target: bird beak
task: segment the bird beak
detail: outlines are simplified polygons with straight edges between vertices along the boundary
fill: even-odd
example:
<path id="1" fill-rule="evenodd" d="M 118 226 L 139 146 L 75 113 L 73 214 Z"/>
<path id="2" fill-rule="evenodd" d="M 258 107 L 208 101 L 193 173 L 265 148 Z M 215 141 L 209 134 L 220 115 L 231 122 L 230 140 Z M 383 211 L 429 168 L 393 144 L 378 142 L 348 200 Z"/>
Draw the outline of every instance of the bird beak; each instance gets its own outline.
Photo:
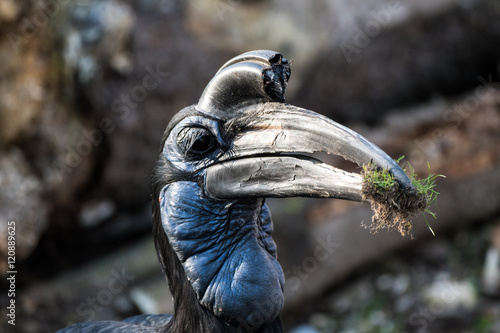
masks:
<path id="1" fill-rule="evenodd" d="M 404 191 L 411 192 L 414 188 L 409 178 L 394 160 L 378 147 L 356 132 L 318 113 L 283 103 L 272 102 L 253 105 L 239 111 L 239 116 L 249 121 L 234 139 L 232 147 L 219 158 L 219 162 L 207 168 L 205 175 L 205 188 L 209 195 L 221 199 L 263 197 L 291 197 L 296 196 L 344 199 L 361 202 L 362 174 L 347 172 L 324 163 L 307 155 L 316 152 L 324 152 L 342 157 L 361 166 L 365 164 L 372 163 L 379 168 L 388 169 L 399 183 Z"/>

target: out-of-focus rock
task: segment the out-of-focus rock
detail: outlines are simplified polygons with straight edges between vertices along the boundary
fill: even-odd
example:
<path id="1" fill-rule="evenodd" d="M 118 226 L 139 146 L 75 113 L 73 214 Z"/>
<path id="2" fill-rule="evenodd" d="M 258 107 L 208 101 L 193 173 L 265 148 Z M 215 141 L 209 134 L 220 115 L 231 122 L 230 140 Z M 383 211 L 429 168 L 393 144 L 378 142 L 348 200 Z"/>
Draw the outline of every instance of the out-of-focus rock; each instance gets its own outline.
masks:
<path id="1" fill-rule="evenodd" d="M 131 7 L 127 4 L 120 1 L 110 0 L 89 0 L 80 2 L 68 7 L 64 22 L 65 29 L 60 31 L 60 37 L 64 42 L 64 48 L 63 53 L 66 66 L 76 73 L 79 83 L 88 83 L 93 79 L 101 78 L 107 67 L 123 75 L 129 74 L 133 68 L 133 60 L 129 48 L 133 31 L 135 27 L 136 17 Z"/>
<path id="2" fill-rule="evenodd" d="M 18 2 L 19 16 L 5 27 L 6 32 L 0 40 L 0 59 L 4 65 L 0 69 L 0 146 L 2 165 L 0 172 L 5 187 L 2 193 L 2 220 L 6 219 L 17 222 L 19 228 L 17 233 L 18 260 L 22 261 L 36 246 L 40 237 L 49 225 L 49 215 L 60 207 L 70 206 L 74 200 L 74 196 L 86 183 L 94 165 L 92 153 L 94 147 L 81 141 L 77 134 L 85 132 L 87 122 L 74 104 L 74 96 L 71 91 L 67 96 L 62 92 L 68 92 L 67 82 L 64 76 L 54 36 L 51 32 L 51 24 L 64 14 L 64 6 L 58 3 L 37 2 L 31 7 L 25 2 Z M 6 237 L 1 237 L 0 247 L 5 248 Z"/>
<path id="3" fill-rule="evenodd" d="M 1 0 L 0 3 L 0 21 L 9 22 L 15 21 L 18 17 L 20 13 L 20 9 L 19 6 L 16 1 L 12 0 Z"/>
<path id="4" fill-rule="evenodd" d="M 93 201 L 85 204 L 81 209 L 79 216 L 79 221 L 82 226 L 87 227 L 93 227 L 97 225 L 110 218 L 116 211 L 116 207 L 113 201 L 107 200 L 103 200 L 101 201 Z"/>
<path id="5" fill-rule="evenodd" d="M 28 4 L 1 0 L 0 29 L 3 33 L 0 39 L 0 60 L 3 64 L 0 69 L 0 218 L 1 235 L 0 240 L 0 266 L 3 275 L 7 261 L 7 221 L 16 222 L 16 264 L 25 259 L 36 246 L 41 235 L 48 226 L 48 213 L 50 209 L 47 196 L 51 183 L 44 178 L 43 171 L 33 157 L 33 147 L 47 140 L 38 130 L 39 125 L 43 120 L 46 103 L 52 99 L 52 86 L 46 84 L 46 78 L 52 74 L 47 66 L 50 62 L 45 46 L 48 38 L 46 34 L 46 25 L 34 26 L 30 14 L 41 10 L 38 3 L 28 10 Z M 21 26 L 30 30 L 29 38 Z M 36 138 L 36 142 L 32 143 L 30 138 Z M 49 169 L 49 164 L 43 167 Z M 47 147 L 44 152 L 51 149 Z"/>
<path id="6" fill-rule="evenodd" d="M 493 229 L 491 235 L 491 241 L 492 245 L 488 249 L 485 255 L 482 273 L 482 281 L 485 292 L 495 295 L 500 293 L 500 225 L 497 223 Z"/>
<path id="7" fill-rule="evenodd" d="M 5 37 L 0 40 L 0 59 L 4 65 L 0 68 L 0 111 L 0 146 L 6 145 L 20 139 L 20 137 L 27 134 L 32 131 L 43 109 L 43 100 L 47 93 L 44 83 L 46 75 L 46 67 L 47 63 L 39 53 L 40 40 L 33 40 L 31 44 L 27 45 L 25 49 L 15 52 L 12 45 Z"/>
<path id="8" fill-rule="evenodd" d="M 451 315 L 453 312 L 470 309 L 474 308 L 478 299 L 478 295 L 472 283 L 465 281 L 457 281 L 451 280 L 446 274 L 441 276 L 424 290 L 422 292 L 422 297 L 426 306 L 431 309 L 435 314 L 442 315 Z"/>
<path id="9" fill-rule="evenodd" d="M 499 78 L 498 69 L 499 49 L 486 47 L 493 44 L 499 39 L 500 7 L 492 1 L 446 1 L 447 5 L 437 10 L 414 12 L 414 16 L 407 17 L 404 24 L 377 29 L 377 19 L 355 21 L 355 26 L 337 42 L 329 43 L 330 47 L 326 53 L 320 53 L 317 59 L 317 65 L 311 73 L 307 80 L 303 80 L 297 95 L 301 102 L 340 121 L 377 123 L 383 114 L 395 108 L 400 108 L 439 96 L 452 96 L 473 88 L 480 83 L 478 77 L 491 75 L 495 78 Z M 401 15 L 408 13 L 415 2 L 401 2 L 397 12 Z M 376 12 L 367 10 L 368 16 Z"/>
<path id="10" fill-rule="evenodd" d="M 495 247 L 490 247 L 487 251 L 484 260 L 484 265 L 482 273 L 482 281 L 484 289 L 487 293 L 491 294 L 495 294 L 499 292 L 500 286 L 500 251 Z"/>
<path id="11" fill-rule="evenodd" d="M 8 226 L 14 226 L 13 230 L 15 239 L 15 257 L 17 261 L 22 261 L 33 249 L 38 243 L 38 238 L 48 225 L 46 199 L 42 196 L 45 194 L 43 182 L 36 176 L 30 168 L 21 150 L 13 149 L 1 155 L 0 156 L 0 200 L 0 243 L 0 271 L 4 272 L 7 271 L 7 231 Z"/>

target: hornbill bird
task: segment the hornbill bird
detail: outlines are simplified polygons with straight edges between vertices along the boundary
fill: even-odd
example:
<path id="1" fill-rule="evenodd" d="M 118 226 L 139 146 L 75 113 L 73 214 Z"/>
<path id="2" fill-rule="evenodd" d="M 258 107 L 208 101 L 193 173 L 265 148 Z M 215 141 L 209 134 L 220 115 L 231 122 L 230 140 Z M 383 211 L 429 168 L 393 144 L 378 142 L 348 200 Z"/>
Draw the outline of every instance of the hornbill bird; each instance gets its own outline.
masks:
<path id="1" fill-rule="evenodd" d="M 290 63 L 277 52 L 260 50 L 242 54 L 228 61 L 207 85 L 198 103 L 185 108 L 175 115 L 164 132 L 157 164 L 152 176 L 153 229 L 157 254 L 174 299 L 175 315 L 139 315 L 120 322 L 109 321 L 77 324 L 69 327 L 61 332 L 284 332 L 279 315 L 283 305 L 284 274 L 277 260 L 276 246 L 272 238 L 273 226 L 269 209 L 264 201 L 266 197 L 289 197 L 293 196 L 333 198 L 361 201 L 362 176 L 329 166 L 310 155 L 315 152 L 325 152 L 341 156 L 360 165 L 371 162 L 381 168 L 387 168 L 405 189 L 412 192 L 413 186 L 403 170 L 384 152 L 359 134 L 320 114 L 284 103 L 284 94 L 290 74 Z"/>

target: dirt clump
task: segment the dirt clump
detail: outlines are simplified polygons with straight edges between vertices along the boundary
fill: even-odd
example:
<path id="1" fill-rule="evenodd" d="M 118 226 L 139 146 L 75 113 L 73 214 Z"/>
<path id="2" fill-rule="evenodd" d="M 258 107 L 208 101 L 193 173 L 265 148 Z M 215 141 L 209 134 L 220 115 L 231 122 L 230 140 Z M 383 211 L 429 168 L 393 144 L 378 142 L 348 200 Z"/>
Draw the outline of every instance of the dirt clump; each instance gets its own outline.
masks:
<path id="1" fill-rule="evenodd" d="M 413 173 L 409 176 L 415 187 L 415 191 L 410 191 L 403 189 L 388 170 L 382 170 L 370 164 L 363 166 L 363 176 L 362 197 L 364 201 L 370 202 L 372 211 L 374 212 L 371 225 L 362 224 L 373 233 L 377 233 L 380 229 L 397 230 L 402 236 L 411 235 L 412 223 L 412 218 L 417 214 L 421 212 L 426 212 L 435 215 L 429 209 L 430 204 L 438 193 L 433 190 L 435 176 L 431 174 L 427 179 L 421 180 L 416 180 Z"/>

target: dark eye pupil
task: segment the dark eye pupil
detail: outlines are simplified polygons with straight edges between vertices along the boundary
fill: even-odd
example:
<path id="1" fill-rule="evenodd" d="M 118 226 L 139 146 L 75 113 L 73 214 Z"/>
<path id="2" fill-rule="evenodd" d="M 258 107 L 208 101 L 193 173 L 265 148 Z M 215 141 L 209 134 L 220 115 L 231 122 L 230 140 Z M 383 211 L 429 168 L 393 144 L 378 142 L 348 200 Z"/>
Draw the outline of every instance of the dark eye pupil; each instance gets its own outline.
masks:
<path id="1" fill-rule="evenodd" d="M 200 127 L 185 127 L 180 130 L 177 136 L 177 143 L 180 150 L 186 157 L 195 158 L 193 159 L 203 158 L 207 154 L 211 152 L 216 146 L 217 141 L 213 135 L 210 131 L 204 128 Z"/>
<path id="2" fill-rule="evenodd" d="M 205 135 L 198 137 L 193 143 L 192 147 L 191 147 L 194 151 L 202 153 L 206 151 L 210 148 L 211 148 L 212 142 L 212 138 L 208 135 Z"/>

